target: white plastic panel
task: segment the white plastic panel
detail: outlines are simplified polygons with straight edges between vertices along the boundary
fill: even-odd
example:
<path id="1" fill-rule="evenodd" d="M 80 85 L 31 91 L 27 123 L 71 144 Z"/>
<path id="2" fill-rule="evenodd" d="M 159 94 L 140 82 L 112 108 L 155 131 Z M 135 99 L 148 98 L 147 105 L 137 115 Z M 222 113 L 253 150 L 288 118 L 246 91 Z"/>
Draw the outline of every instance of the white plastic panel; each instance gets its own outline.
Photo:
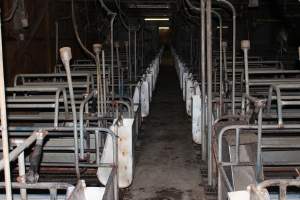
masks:
<path id="1" fill-rule="evenodd" d="M 75 192 L 73 194 L 75 187 L 72 187 L 68 188 L 66 196 L 66 200 L 102 200 L 105 192 L 105 187 L 86 187 L 85 184 L 83 185 L 81 185 L 80 188 L 76 188 Z M 30 200 L 29 198 L 28 200 Z"/>
<path id="2" fill-rule="evenodd" d="M 146 78 L 147 81 L 149 86 L 149 97 L 150 103 L 152 100 L 152 82 L 153 82 L 152 78 L 152 74 L 151 73 L 147 73 Z"/>
<path id="3" fill-rule="evenodd" d="M 231 200 L 250 200 L 250 193 L 247 191 L 237 191 L 233 192 L 229 192 L 228 195 L 228 199 Z"/>
<path id="4" fill-rule="evenodd" d="M 119 188 L 125 188 L 130 186 L 132 182 L 133 176 L 133 151 L 132 147 L 133 147 L 132 141 L 133 125 L 134 119 L 123 119 L 122 124 L 118 126 L 117 125 L 111 126 L 111 130 L 119 136 L 118 141 L 118 156 Z M 101 163 L 111 163 L 113 160 L 113 154 L 112 139 L 110 135 L 106 139 L 103 152 L 101 159 Z M 98 178 L 103 185 L 106 185 L 108 179 L 111 172 L 111 168 L 100 168 L 97 172 Z M 113 123 L 115 124 L 116 119 Z"/>
<path id="5" fill-rule="evenodd" d="M 201 116 L 202 108 L 201 103 L 200 88 L 198 84 L 195 87 L 195 92 L 193 96 L 192 97 L 192 130 L 193 140 L 196 144 L 200 144 L 202 143 L 201 138 L 202 138 L 201 133 Z"/>
<path id="6" fill-rule="evenodd" d="M 140 101 L 140 91 L 141 83 L 139 82 L 137 86 L 135 88 L 133 97 L 134 107 L 134 112 L 135 112 L 137 111 L 139 106 L 138 105 Z"/>
<path id="7" fill-rule="evenodd" d="M 189 75 L 189 77 L 186 81 L 186 111 L 189 116 L 193 115 L 192 114 L 192 103 L 193 87 L 193 82 L 191 77 Z"/>
<path id="8" fill-rule="evenodd" d="M 149 94 L 150 96 L 149 85 L 147 81 L 143 81 L 141 87 L 141 111 L 142 117 L 147 117 L 149 114 L 150 99 Z"/>
<path id="9" fill-rule="evenodd" d="M 184 72 L 183 75 L 182 79 L 183 83 L 183 91 L 182 89 L 183 97 L 184 102 L 186 99 L 186 80 L 188 76 L 188 72 Z"/>

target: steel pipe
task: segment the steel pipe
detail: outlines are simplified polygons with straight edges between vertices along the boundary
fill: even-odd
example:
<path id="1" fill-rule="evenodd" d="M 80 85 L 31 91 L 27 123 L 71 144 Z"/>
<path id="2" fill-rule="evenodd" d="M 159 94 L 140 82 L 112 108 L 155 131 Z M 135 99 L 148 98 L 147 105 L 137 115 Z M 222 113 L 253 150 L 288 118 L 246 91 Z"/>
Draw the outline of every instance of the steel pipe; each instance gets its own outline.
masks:
<path id="1" fill-rule="evenodd" d="M 248 62 L 248 52 L 250 48 L 250 41 L 248 40 L 242 40 L 241 43 L 241 49 L 243 50 L 244 56 L 244 62 L 245 78 L 244 76 L 245 80 L 245 84 L 246 94 L 249 95 L 250 95 L 249 88 L 249 79 Z M 248 103 L 246 103 L 247 105 L 247 112 L 249 109 Z M 248 102 L 248 100 L 246 101 Z"/>
<path id="2" fill-rule="evenodd" d="M 19 156 L 18 157 L 18 168 L 19 176 L 18 178 L 20 179 L 19 182 L 24 183 L 26 182 L 26 174 L 25 157 L 24 152 L 21 152 Z M 20 189 L 20 195 L 22 200 L 27 200 L 27 190 L 25 189 Z M 19 146 L 23 143 L 23 140 L 15 140 L 16 145 Z"/>
<path id="3" fill-rule="evenodd" d="M 212 12 L 211 5 L 212 4 L 211 0 L 207 0 L 206 3 L 206 27 L 207 45 L 206 50 L 207 48 L 207 118 L 208 116 L 207 123 L 208 128 L 207 131 L 207 147 L 208 155 L 207 153 L 208 159 L 208 185 L 211 186 L 213 185 L 213 170 L 212 149 L 212 99 L 212 22 L 211 17 L 212 15 L 211 10 Z"/>
<path id="4" fill-rule="evenodd" d="M 108 85 L 106 79 L 106 75 L 105 60 L 105 53 L 103 49 L 102 52 L 102 65 L 103 81 L 103 96 L 104 94 L 103 98 L 104 102 L 103 101 L 104 107 L 104 112 L 106 115 L 107 111 L 107 95 L 108 87 L 107 89 Z"/>
<path id="5" fill-rule="evenodd" d="M 201 118 L 202 146 L 202 160 L 206 160 L 207 152 L 206 144 L 207 144 L 205 135 L 206 127 L 206 111 L 205 113 L 206 107 L 206 74 L 205 76 L 206 68 L 206 61 L 205 42 L 205 16 L 206 18 L 205 11 L 205 4 L 206 0 L 201 0 L 201 76 L 199 74 L 199 77 L 201 77 L 201 84 L 202 96 L 201 95 L 202 101 L 201 110 L 202 110 L 201 114 Z"/>
<path id="6" fill-rule="evenodd" d="M 5 99 L 6 99 L 5 91 L 4 72 L 3 58 L 2 39 L 2 30 L 1 15 L 0 17 L 0 104 L 1 124 L 2 145 L 3 149 L 3 158 L 4 170 L 5 184 L 6 200 L 12 200 L 11 178 L 10 170 L 9 151 L 8 135 L 7 126 L 7 118 L 6 107 L 6 103 Z"/>
<path id="7" fill-rule="evenodd" d="M 9 160 L 7 161 L 11 162 L 17 159 L 20 154 L 27 148 L 33 144 L 36 140 L 43 140 L 43 139 L 47 134 L 46 132 L 38 131 L 40 132 L 35 132 L 29 137 L 21 144 L 14 149 L 14 150 L 10 152 L 9 156 Z M 0 170 L 1 172 L 4 168 L 5 170 L 5 160 L 3 159 L 1 160 L 0 161 Z"/>
<path id="8" fill-rule="evenodd" d="M 219 79 L 219 117 L 222 117 L 223 96 L 223 55 L 222 51 L 223 39 L 222 41 L 223 33 L 223 25 L 222 18 L 220 14 L 214 10 L 212 10 L 212 13 L 217 16 L 219 23 L 219 52 L 219 60 L 220 58 L 219 65 L 220 76 Z"/>
<path id="9" fill-rule="evenodd" d="M 70 61 L 72 58 L 71 48 L 67 47 L 64 47 L 60 49 L 60 56 L 63 63 L 65 67 L 66 72 L 68 81 L 69 93 L 70 93 L 71 105 L 73 120 L 74 141 L 74 145 L 75 163 L 75 167 L 77 179 L 79 180 L 80 178 L 79 162 L 78 157 L 78 142 L 77 123 L 76 110 L 74 96 L 72 81 L 71 73 L 70 68 Z"/>
<path id="10" fill-rule="evenodd" d="M 226 0 L 216 0 L 219 2 L 226 4 L 232 11 L 232 25 L 233 31 L 232 31 L 233 36 L 232 47 L 232 113 L 234 116 L 235 112 L 235 85 L 236 79 L 235 75 L 236 67 L 236 11 L 233 5 L 233 4 Z"/>
<path id="11" fill-rule="evenodd" d="M 100 44 L 94 44 L 93 47 L 94 52 L 96 56 L 95 55 L 96 69 L 97 89 L 97 111 L 98 117 L 103 116 L 104 112 L 103 99 L 103 89 L 102 78 L 100 62 L 100 54 L 102 49 L 102 45 Z"/>
<path id="12" fill-rule="evenodd" d="M 223 53 L 224 67 L 224 75 L 225 89 L 225 93 L 229 92 L 228 91 L 228 81 L 227 66 L 227 43 L 225 40 L 222 44 Z"/>

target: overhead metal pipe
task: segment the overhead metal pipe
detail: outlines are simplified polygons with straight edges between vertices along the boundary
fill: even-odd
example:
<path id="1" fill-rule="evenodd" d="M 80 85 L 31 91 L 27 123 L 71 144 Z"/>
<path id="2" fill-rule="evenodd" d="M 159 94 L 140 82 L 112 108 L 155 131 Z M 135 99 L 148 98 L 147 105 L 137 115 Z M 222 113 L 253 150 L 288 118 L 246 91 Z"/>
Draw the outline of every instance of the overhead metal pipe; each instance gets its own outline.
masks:
<path id="1" fill-rule="evenodd" d="M 226 0 L 216 0 L 219 2 L 226 4 L 232 11 L 232 28 L 233 28 L 232 32 L 233 36 L 232 47 L 232 83 L 232 113 L 234 116 L 235 112 L 235 85 L 236 79 L 235 75 L 236 71 L 236 11 L 233 5 L 233 4 Z"/>
<path id="2" fill-rule="evenodd" d="M 2 42 L 2 31 L 1 14 L 0 16 L 0 104 L 1 124 L 1 129 L 3 154 L 4 170 L 5 184 L 6 200 L 12 200 L 11 175 L 10 172 L 9 149 L 8 137 L 7 124 L 6 103 L 5 87 L 4 76 L 4 74 L 3 55 Z"/>

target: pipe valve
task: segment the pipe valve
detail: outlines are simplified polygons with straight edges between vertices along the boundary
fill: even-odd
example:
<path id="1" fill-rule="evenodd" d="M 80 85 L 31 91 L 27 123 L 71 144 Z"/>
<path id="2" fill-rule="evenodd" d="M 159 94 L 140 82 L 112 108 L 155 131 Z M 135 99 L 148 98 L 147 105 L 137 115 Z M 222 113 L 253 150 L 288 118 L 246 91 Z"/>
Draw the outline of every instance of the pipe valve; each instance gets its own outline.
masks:
<path id="1" fill-rule="evenodd" d="M 250 40 L 242 40 L 241 43 L 241 49 L 245 50 L 249 50 L 250 48 Z"/>
<path id="2" fill-rule="evenodd" d="M 71 59 L 72 59 L 72 55 L 71 48 L 69 47 L 63 47 L 58 51 L 60 51 L 60 55 L 61 59 L 64 64 L 68 63 L 68 65 Z"/>
<path id="3" fill-rule="evenodd" d="M 95 54 L 99 55 L 101 51 L 102 47 L 102 44 L 96 43 L 94 44 L 93 45 L 93 50 L 95 53 Z"/>
<path id="4" fill-rule="evenodd" d="M 129 44 L 128 41 L 124 41 L 124 44 L 126 48 L 127 48 Z"/>
<path id="5" fill-rule="evenodd" d="M 222 44 L 223 48 L 227 48 L 228 45 L 226 41 L 223 41 Z"/>

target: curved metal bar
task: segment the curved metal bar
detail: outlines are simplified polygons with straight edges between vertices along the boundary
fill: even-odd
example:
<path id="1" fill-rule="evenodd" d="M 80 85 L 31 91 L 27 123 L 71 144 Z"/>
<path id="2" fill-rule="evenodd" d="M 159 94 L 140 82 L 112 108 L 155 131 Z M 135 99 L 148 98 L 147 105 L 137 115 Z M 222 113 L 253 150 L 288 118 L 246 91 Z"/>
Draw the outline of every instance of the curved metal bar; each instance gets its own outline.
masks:
<path id="1" fill-rule="evenodd" d="M 276 93 L 277 107 L 278 123 L 278 124 L 279 127 L 283 127 L 282 110 L 282 106 L 281 93 L 280 88 L 276 85 L 271 85 L 269 89 L 268 100 L 267 107 L 267 111 L 270 115 L 271 110 L 272 96 L 274 89 Z"/>
<path id="2" fill-rule="evenodd" d="M 71 0 L 71 5 L 72 21 L 73 27 L 76 38 L 80 46 L 84 51 L 86 53 L 92 58 L 95 59 L 95 55 L 86 48 L 82 42 L 79 35 L 78 30 L 76 19 L 75 10 L 75 5 L 74 0 Z"/>
<path id="3" fill-rule="evenodd" d="M 18 9 L 19 4 L 19 0 L 14 0 L 12 7 L 12 8 L 9 15 L 8 16 L 3 18 L 3 22 L 7 22 L 11 21 L 14 17 L 17 9 Z"/>
<path id="4" fill-rule="evenodd" d="M 190 8 L 196 11 L 201 12 L 201 8 L 195 6 L 189 1 L 191 0 L 185 0 L 185 1 Z"/>
<path id="5" fill-rule="evenodd" d="M 232 60 L 232 114 L 235 114 L 235 85 L 236 79 L 235 75 L 236 65 L 236 11 L 233 5 L 233 4 L 226 0 L 217 0 L 218 2 L 223 3 L 229 7 L 232 11 L 232 15 L 233 23 L 232 21 L 233 31 L 233 46 L 232 53 L 233 51 Z"/>
<path id="6" fill-rule="evenodd" d="M 79 160 L 78 159 L 78 140 L 77 123 L 76 108 L 75 104 L 73 87 L 72 78 L 70 68 L 70 61 L 72 57 L 71 49 L 69 47 L 65 47 L 60 49 L 60 53 L 61 59 L 64 65 L 67 76 L 69 91 L 71 103 L 71 107 L 73 120 L 74 142 L 74 147 L 75 161 L 74 159 L 75 165 L 76 175 L 78 180 L 80 180 Z"/>
<path id="7" fill-rule="evenodd" d="M 93 91 L 89 94 L 88 95 L 84 100 L 84 101 L 81 102 L 80 107 L 79 116 L 80 114 L 80 120 L 79 118 L 80 122 L 80 158 L 83 159 L 84 159 L 84 130 L 83 132 L 84 128 L 84 122 L 83 124 L 84 113 L 85 105 L 95 96 L 96 92 L 95 90 Z"/>
<path id="8" fill-rule="evenodd" d="M 113 27 L 115 18 L 117 15 L 118 14 L 114 12 L 107 7 L 103 0 L 99 0 L 99 1 L 101 5 L 110 16 L 111 14 L 111 19 L 110 23 L 111 29 L 110 28 L 111 34 L 110 40 L 111 50 L 111 73 L 112 93 L 112 97 L 114 100 L 114 38 L 113 40 L 114 34 L 114 29 Z"/>

